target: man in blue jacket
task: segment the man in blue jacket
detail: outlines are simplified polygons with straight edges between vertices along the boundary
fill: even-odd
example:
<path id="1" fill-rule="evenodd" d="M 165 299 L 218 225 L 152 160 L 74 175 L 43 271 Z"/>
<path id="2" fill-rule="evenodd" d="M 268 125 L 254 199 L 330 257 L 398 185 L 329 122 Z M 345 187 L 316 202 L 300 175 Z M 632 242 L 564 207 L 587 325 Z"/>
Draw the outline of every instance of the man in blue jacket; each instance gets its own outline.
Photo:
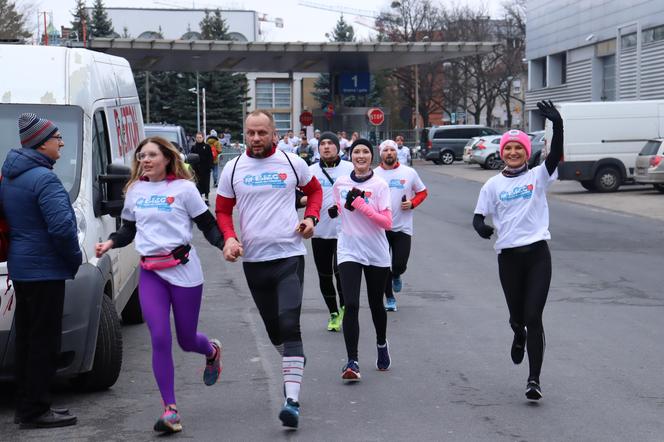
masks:
<path id="1" fill-rule="evenodd" d="M 0 184 L 0 206 L 4 211 L 10 230 L 10 243 L 8 259 L 8 270 L 14 286 L 16 298 L 16 310 L 14 320 L 16 335 L 16 374 L 17 386 L 16 421 L 23 428 L 57 427 L 76 424 L 76 417 L 64 409 L 52 409 L 49 397 L 49 387 L 56 370 L 60 347 L 65 288 L 65 280 L 73 279 L 83 259 L 78 243 L 76 219 L 67 192 L 52 169 L 65 143 L 58 129 L 50 120 L 39 118 L 33 113 L 23 113 L 18 120 L 19 132 L 22 148 L 10 150 L 2 167 L 2 180 Z"/>

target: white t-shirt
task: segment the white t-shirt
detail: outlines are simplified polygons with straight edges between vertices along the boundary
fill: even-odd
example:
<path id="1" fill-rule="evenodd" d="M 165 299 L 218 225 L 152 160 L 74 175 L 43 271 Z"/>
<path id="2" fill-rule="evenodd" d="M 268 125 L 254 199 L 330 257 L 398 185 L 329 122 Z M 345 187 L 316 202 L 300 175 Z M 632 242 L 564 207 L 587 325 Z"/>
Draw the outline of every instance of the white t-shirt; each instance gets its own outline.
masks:
<path id="1" fill-rule="evenodd" d="M 239 214 L 241 243 L 244 249 L 244 260 L 248 262 L 261 262 L 307 254 L 301 235 L 295 231 L 300 223 L 295 205 L 295 188 L 305 186 L 311 181 L 312 175 L 305 161 L 293 154 L 277 151 L 269 157 L 260 159 L 253 158 L 244 153 L 227 164 L 222 171 L 218 185 L 217 194 L 227 198 L 236 198 L 236 206 Z M 296 171 L 299 182 L 297 184 L 293 169 Z M 235 167 L 232 187 L 231 176 Z M 289 163 L 286 156 L 290 159 L 293 167 Z"/>
<path id="2" fill-rule="evenodd" d="M 400 163 L 398 167 L 390 170 L 384 169 L 380 166 L 374 169 L 375 174 L 384 179 L 390 190 L 391 195 L 392 225 L 392 231 L 397 232 L 403 232 L 409 235 L 413 235 L 413 210 L 401 210 L 402 197 L 405 195 L 408 200 L 412 199 L 416 192 L 420 192 L 426 189 L 417 172 L 412 168 Z"/>
<path id="3" fill-rule="evenodd" d="M 277 147 L 278 149 L 282 151 L 291 153 L 294 151 L 294 147 L 289 143 L 283 140 L 283 139 L 278 142 Z"/>
<path id="4" fill-rule="evenodd" d="M 193 223 L 192 219 L 206 212 L 208 208 L 202 199 L 194 183 L 183 179 L 154 182 L 138 181 L 128 189 L 121 215 L 123 219 L 136 222 L 135 248 L 141 256 L 166 255 L 178 246 L 191 244 Z M 174 285 L 184 287 L 196 287 L 204 282 L 200 261 L 192 244 L 189 260 L 186 264 L 155 271 L 161 278 Z"/>
<path id="5" fill-rule="evenodd" d="M 348 140 L 344 138 L 340 138 L 339 141 L 340 151 L 339 156 L 344 155 L 346 154 L 348 149 L 351 145 L 352 143 Z"/>
<path id="6" fill-rule="evenodd" d="M 410 155 L 410 150 L 407 146 L 403 145 L 401 148 L 397 148 L 397 155 L 398 161 L 402 164 L 407 165 L 410 163 L 411 153 Z"/>
<path id="7" fill-rule="evenodd" d="M 549 230 L 549 216 L 546 192 L 549 187 L 558 177 L 557 168 L 551 176 L 543 163 L 518 177 L 509 178 L 499 174 L 488 180 L 482 187 L 474 213 L 486 216 L 491 215 L 496 230 L 497 238 L 494 247 L 499 254 L 501 249 L 525 246 L 541 240 L 547 240 L 551 238 Z"/>
<path id="8" fill-rule="evenodd" d="M 309 167 L 312 173 L 319 181 L 323 190 L 323 199 L 319 222 L 315 228 L 314 237 L 328 239 L 333 239 L 338 237 L 338 231 L 340 223 L 339 218 L 331 219 L 327 210 L 335 204 L 332 189 L 333 184 L 329 180 L 322 171 L 320 163 L 315 163 Z M 325 170 L 335 183 L 339 176 L 349 176 L 353 169 L 352 163 L 345 161 L 340 161 L 339 165 L 329 168 L 325 168 Z"/>
<path id="9" fill-rule="evenodd" d="M 337 246 L 337 253 L 338 263 L 349 262 L 355 262 L 365 265 L 371 265 L 381 267 L 390 267 L 391 261 L 385 230 L 378 226 L 357 210 L 351 211 L 344 208 L 348 191 L 355 187 L 365 192 L 365 202 L 380 212 L 390 208 L 390 196 L 389 189 L 384 180 L 375 175 L 364 183 L 357 183 L 348 176 L 340 176 L 333 187 L 333 196 L 334 200 L 340 208 L 339 212 L 341 221 Z"/>

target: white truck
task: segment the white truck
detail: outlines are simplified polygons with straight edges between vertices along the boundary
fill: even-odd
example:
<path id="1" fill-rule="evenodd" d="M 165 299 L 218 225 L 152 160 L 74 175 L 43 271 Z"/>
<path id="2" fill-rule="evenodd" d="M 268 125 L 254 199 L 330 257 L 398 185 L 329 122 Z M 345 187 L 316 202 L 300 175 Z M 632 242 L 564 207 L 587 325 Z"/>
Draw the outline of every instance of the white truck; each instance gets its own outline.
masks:
<path id="1" fill-rule="evenodd" d="M 135 149 L 144 135 L 142 114 L 131 69 L 127 61 L 121 58 L 87 50 L 59 47 L 0 45 L 0 64 L 2 68 L 0 87 L 0 162 L 4 160 L 9 149 L 20 147 L 17 119 L 22 112 L 32 112 L 56 122 L 66 144 L 54 169 L 69 193 L 77 219 L 79 241 L 84 260 L 74 279 L 67 281 L 63 319 L 63 330 L 58 375 L 71 378 L 82 388 L 93 390 L 105 389 L 113 385 L 118 377 L 122 361 L 122 340 L 119 317 L 130 323 L 142 322 L 137 289 L 139 258 L 133 247 L 112 250 L 99 260 L 95 255 L 95 245 L 117 229 L 123 201 L 122 189 L 127 179 Z M 12 379 L 14 363 L 14 340 L 13 317 L 16 304 L 13 289 L 7 287 L 7 265 L 0 263 L 0 378 Z"/>
<path id="2" fill-rule="evenodd" d="M 642 101 L 591 102 L 581 103 L 560 103 L 556 105 L 564 121 L 564 155 L 559 167 L 559 180 L 578 180 L 588 190 L 602 192 L 614 192 L 622 184 L 633 180 L 637 155 L 648 140 L 664 136 L 664 100 Z M 550 141 L 552 132 L 551 122 L 547 120 L 546 131 L 546 139 Z"/>

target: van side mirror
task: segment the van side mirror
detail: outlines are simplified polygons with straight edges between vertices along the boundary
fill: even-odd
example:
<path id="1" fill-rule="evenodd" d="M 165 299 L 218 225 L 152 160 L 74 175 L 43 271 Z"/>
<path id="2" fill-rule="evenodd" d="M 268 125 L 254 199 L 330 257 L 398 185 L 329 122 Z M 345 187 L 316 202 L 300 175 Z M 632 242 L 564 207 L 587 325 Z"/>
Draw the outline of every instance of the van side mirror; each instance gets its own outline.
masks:
<path id="1" fill-rule="evenodd" d="M 120 217 L 124 202 L 123 190 L 131 175 L 131 169 L 125 165 L 109 164 L 107 167 L 107 174 L 98 176 L 100 183 L 103 188 L 103 193 L 105 197 L 101 202 L 101 215 L 109 215 L 113 217 Z"/>

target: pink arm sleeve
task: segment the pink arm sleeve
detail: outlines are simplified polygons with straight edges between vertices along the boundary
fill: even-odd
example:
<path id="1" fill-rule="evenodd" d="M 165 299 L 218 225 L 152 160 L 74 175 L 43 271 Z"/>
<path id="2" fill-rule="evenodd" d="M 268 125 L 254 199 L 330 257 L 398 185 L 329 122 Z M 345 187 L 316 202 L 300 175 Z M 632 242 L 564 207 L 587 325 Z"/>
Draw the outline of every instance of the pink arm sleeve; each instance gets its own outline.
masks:
<path id="1" fill-rule="evenodd" d="M 382 228 L 386 230 L 390 230 L 392 226 L 392 216 L 391 211 L 389 208 L 379 212 L 377 211 L 371 206 L 365 203 L 364 198 L 358 197 L 352 202 L 352 206 L 361 213 L 368 218 L 377 225 Z"/>

